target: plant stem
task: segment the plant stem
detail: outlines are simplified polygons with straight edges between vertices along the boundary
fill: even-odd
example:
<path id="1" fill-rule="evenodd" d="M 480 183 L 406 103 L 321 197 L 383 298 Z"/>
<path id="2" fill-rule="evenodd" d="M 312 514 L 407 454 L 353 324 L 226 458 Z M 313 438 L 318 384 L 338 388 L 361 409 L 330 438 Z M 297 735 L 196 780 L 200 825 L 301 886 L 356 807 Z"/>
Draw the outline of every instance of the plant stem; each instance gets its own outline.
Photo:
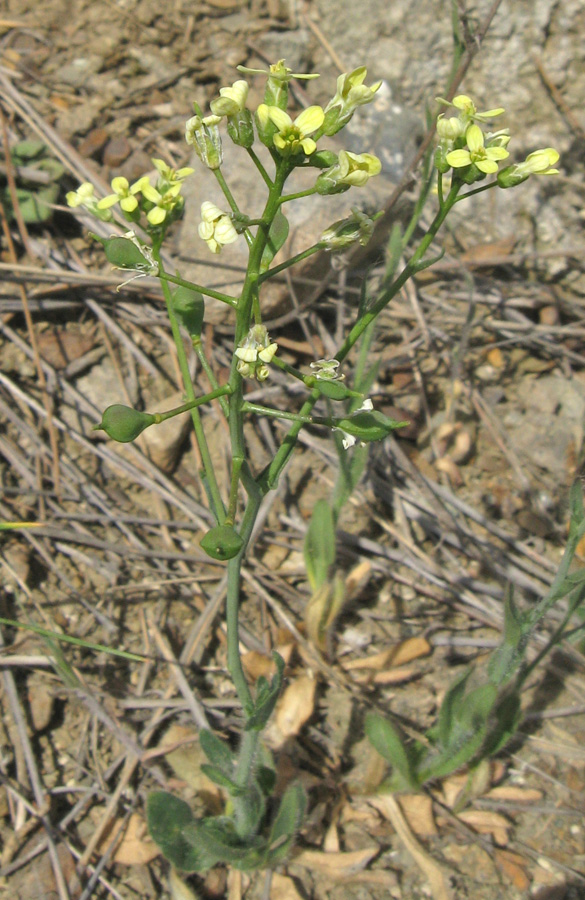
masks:
<path id="1" fill-rule="evenodd" d="M 162 413 L 153 413 L 154 419 L 154 424 L 158 424 L 168 419 L 185 412 L 190 411 L 203 404 L 231 393 L 231 387 L 228 385 L 216 389 L 209 393 L 198 398 L 193 399 L 182 405 Z"/>
<path id="2" fill-rule="evenodd" d="M 438 212 L 421 242 L 399 277 L 381 293 L 376 302 L 357 322 L 335 356 L 341 362 L 348 354 L 356 342 L 371 323 L 400 290 L 403 285 L 418 269 L 425 253 L 437 234 L 456 198 L 460 185 L 453 185 L 449 193 L 444 205 Z M 274 488 L 294 449 L 298 435 L 303 425 L 302 421 L 296 420 L 290 429 L 273 459 L 266 467 L 258 479 L 258 485 L 264 494 Z M 299 419 L 309 416 L 320 395 L 315 389 L 299 411 Z"/>
<path id="3" fill-rule="evenodd" d="M 189 370 L 188 362 L 178 322 L 173 308 L 170 290 L 168 285 L 162 277 L 165 273 L 160 255 L 160 248 L 153 245 L 153 255 L 159 265 L 159 276 L 165 300 L 185 392 L 189 401 L 195 401 L 195 394 Z M 225 510 L 215 475 L 213 464 L 198 409 L 192 407 L 191 414 L 195 434 L 203 466 L 209 487 L 210 496 L 214 515 L 219 524 L 222 524 L 225 514 Z"/>
<path id="4" fill-rule="evenodd" d="M 183 279 L 177 276 L 172 276 L 160 269 L 157 277 L 164 282 L 170 282 L 179 286 L 185 287 L 192 290 L 221 301 L 235 308 L 237 305 L 237 299 L 218 291 L 213 290 Z"/>
<path id="5" fill-rule="evenodd" d="M 318 243 L 299 253 L 280 264 L 268 270 L 260 275 L 258 280 L 260 285 L 267 279 L 276 275 L 295 264 L 309 257 L 322 249 L 323 249 L 321 243 Z"/>

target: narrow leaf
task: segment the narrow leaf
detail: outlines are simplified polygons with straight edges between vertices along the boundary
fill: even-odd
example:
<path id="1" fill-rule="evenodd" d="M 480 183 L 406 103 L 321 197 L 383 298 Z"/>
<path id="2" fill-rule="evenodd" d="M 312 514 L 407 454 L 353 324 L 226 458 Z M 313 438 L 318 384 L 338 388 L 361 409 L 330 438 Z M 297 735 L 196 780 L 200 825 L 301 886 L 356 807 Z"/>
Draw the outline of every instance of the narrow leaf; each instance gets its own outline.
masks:
<path id="1" fill-rule="evenodd" d="M 289 230 L 289 222 L 280 210 L 276 214 L 270 228 L 267 243 L 264 250 L 260 266 L 260 273 L 267 271 L 272 260 L 276 254 L 284 244 L 288 236 Z"/>
<path id="2" fill-rule="evenodd" d="M 365 734 L 372 745 L 382 757 L 388 761 L 399 774 L 407 786 L 413 789 L 417 789 L 419 785 L 414 765 L 414 756 L 410 751 L 397 727 L 387 719 L 375 713 L 371 713 L 366 716 L 365 725 Z"/>
<path id="3" fill-rule="evenodd" d="M 334 562 L 336 553 L 335 540 L 335 525 L 332 508 L 326 500 L 322 499 L 315 504 L 304 542 L 304 558 L 309 582 L 313 591 L 317 590 L 328 581 L 330 569 Z"/>

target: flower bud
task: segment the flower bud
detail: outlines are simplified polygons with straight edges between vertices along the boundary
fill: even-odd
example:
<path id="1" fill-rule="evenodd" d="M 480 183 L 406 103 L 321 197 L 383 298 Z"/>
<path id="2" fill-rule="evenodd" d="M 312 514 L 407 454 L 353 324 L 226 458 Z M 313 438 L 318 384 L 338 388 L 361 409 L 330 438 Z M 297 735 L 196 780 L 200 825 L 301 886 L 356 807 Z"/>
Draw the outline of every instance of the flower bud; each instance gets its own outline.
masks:
<path id="1" fill-rule="evenodd" d="M 325 110 L 325 117 L 322 128 L 323 133 L 328 136 L 334 135 L 346 125 L 352 117 L 356 108 L 372 101 L 376 93 L 382 85 L 381 81 L 377 82 L 370 87 L 363 84 L 367 74 L 367 67 L 361 66 L 351 72 L 340 76 L 337 80 L 337 90 L 335 95 L 328 104 Z"/>
<path id="2" fill-rule="evenodd" d="M 381 169 L 381 163 L 379 159 L 370 153 L 355 154 L 342 150 L 339 154 L 337 163 L 318 176 L 316 183 L 317 192 L 321 194 L 329 194 L 342 192 L 352 186 L 363 186 L 369 178 L 380 173 Z"/>
<path id="3" fill-rule="evenodd" d="M 274 136 L 278 131 L 278 127 L 271 119 L 269 113 L 269 106 L 266 104 L 260 104 L 255 113 L 255 120 L 256 128 L 260 141 L 269 148 L 273 147 L 273 140 Z"/>
<path id="4" fill-rule="evenodd" d="M 437 119 L 436 127 L 438 136 L 443 140 L 449 141 L 453 141 L 464 135 L 467 126 L 459 118 L 454 116 L 447 118 L 442 114 Z"/>
<path id="5" fill-rule="evenodd" d="M 144 430 L 155 422 L 155 416 L 120 404 L 115 404 L 108 407 L 103 413 L 101 423 L 92 430 L 104 430 L 111 439 L 124 443 L 134 441 Z"/>
<path id="6" fill-rule="evenodd" d="M 220 98 L 211 102 L 210 107 L 214 116 L 233 116 L 244 110 L 246 104 L 249 88 L 247 82 L 243 80 L 238 80 L 230 87 L 226 87 L 220 88 Z"/>

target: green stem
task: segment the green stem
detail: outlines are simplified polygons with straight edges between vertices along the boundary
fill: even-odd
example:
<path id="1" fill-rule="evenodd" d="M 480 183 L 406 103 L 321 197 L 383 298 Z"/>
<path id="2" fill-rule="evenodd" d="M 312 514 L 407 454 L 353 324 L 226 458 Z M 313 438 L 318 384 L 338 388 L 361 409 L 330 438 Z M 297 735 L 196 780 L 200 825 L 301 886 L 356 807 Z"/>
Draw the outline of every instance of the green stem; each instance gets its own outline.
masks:
<path id="1" fill-rule="evenodd" d="M 276 409 L 245 401 L 242 405 L 242 412 L 251 412 L 260 415 L 297 422 L 304 424 L 330 424 L 327 422 L 321 422 L 317 418 L 309 416 L 303 416 L 299 414 L 283 411 Z"/>
<path id="2" fill-rule="evenodd" d="M 458 196 L 455 202 L 459 202 L 467 198 L 486 191 L 498 186 L 497 181 L 494 181 L 472 190 Z"/>
<path id="3" fill-rule="evenodd" d="M 447 197 L 444 207 L 440 209 L 417 249 L 399 277 L 382 293 L 374 305 L 357 322 L 335 356 L 340 362 L 346 357 L 363 332 L 399 291 L 403 285 L 418 269 L 423 257 L 439 230 L 455 201 L 460 185 L 453 185 Z M 304 423 L 297 419 L 291 427 L 275 456 L 258 478 L 259 487 L 264 494 L 274 488 L 294 449 L 298 435 Z M 315 389 L 299 411 L 299 418 L 308 417 L 320 396 Z"/>
<path id="4" fill-rule="evenodd" d="M 237 509 L 238 489 L 240 478 L 240 474 L 244 459 L 232 459 L 232 469 L 229 500 L 225 523 L 228 524 L 233 525 L 235 518 Z"/>
<path id="5" fill-rule="evenodd" d="M 205 295 L 221 301 L 233 307 L 237 307 L 237 299 L 218 291 L 213 290 L 183 279 L 179 277 L 170 275 L 159 268 L 158 278 L 163 281 L 172 283 L 198 292 Z"/>
<path id="6" fill-rule="evenodd" d="M 226 613 L 228 669 L 246 718 L 250 717 L 254 708 L 253 700 L 242 665 L 239 649 L 239 614 L 241 567 L 260 507 L 262 495 L 258 492 L 249 496 L 239 530 L 240 535 L 243 541 L 243 547 L 239 554 L 228 562 L 227 571 Z"/>
<path id="7" fill-rule="evenodd" d="M 313 187 L 308 189 L 298 192 L 285 195 L 280 197 L 280 204 L 283 204 L 292 200 L 299 199 L 317 193 L 317 187 Z"/>
<path id="8" fill-rule="evenodd" d="M 153 413 L 154 419 L 154 424 L 158 424 L 168 419 L 185 412 L 190 411 L 203 404 L 212 400 L 231 393 L 232 389 L 229 385 L 225 385 L 201 397 L 191 400 L 186 403 L 167 411 L 163 413 Z"/>
<path id="9" fill-rule="evenodd" d="M 188 362 L 178 321 L 173 308 L 170 290 L 166 280 L 162 277 L 165 273 L 160 255 L 160 246 L 153 246 L 153 255 L 159 265 L 159 276 L 165 300 L 185 392 L 189 401 L 196 400 L 190 375 Z M 209 491 L 215 517 L 221 525 L 226 514 L 215 475 L 213 464 L 198 409 L 192 407 L 191 414 L 195 435 L 209 487 Z"/>
<path id="10" fill-rule="evenodd" d="M 193 349 L 211 385 L 213 390 L 217 390 L 219 385 L 214 372 L 205 355 L 200 337 L 194 337 L 192 340 Z M 227 420 L 229 412 L 229 408 L 227 403 L 223 396 L 219 397 L 221 409 Z"/>
<path id="11" fill-rule="evenodd" d="M 246 459 L 243 425 L 244 420 L 242 379 L 237 370 L 237 356 L 233 356 L 229 381 L 232 392 L 229 401 L 229 414 L 228 418 L 232 458 L 236 464 L 238 471 L 232 473 L 232 487 L 239 475 L 249 496 L 239 529 L 243 542 L 243 547 L 239 554 L 228 562 L 227 575 L 226 615 L 228 654 L 228 668 L 246 717 L 250 718 L 254 707 L 250 690 L 243 670 L 239 649 L 239 613 L 241 566 L 258 514 L 263 494 L 253 477 L 247 464 L 236 462 Z M 254 299 L 257 295 L 260 265 L 272 222 L 279 209 L 279 200 L 290 169 L 286 161 L 280 160 L 277 166 L 274 182 L 270 186 L 269 194 L 257 233 L 250 248 L 246 277 L 236 311 L 236 324 L 234 346 L 238 346 L 247 334 L 250 328 Z M 253 764 L 253 754 L 251 750 L 246 762 L 243 758 L 238 768 L 238 777 L 244 783 Z M 252 747 L 252 738 L 244 737 L 244 741 Z"/>
<path id="12" fill-rule="evenodd" d="M 270 191 L 273 185 L 272 180 L 268 174 L 263 164 L 251 146 L 250 148 L 247 148 L 248 155 L 249 155 L 264 181 Z"/>
<path id="13" fill-rule="evenodd" d="M 215 176 L 228 202 L 233 213 L 237 216 L 241 216 L 238 206 L 220 169 L 219 168 L 213 170 Z M 253 237 L 247 228 L 246 230 L 245 228 L 244 235 L 249 247 L 253 242 Z"/>
<path id="14" fill-rule="evenodd" d="M 259 277 L 259 284 L 263 283 L 265 280 L 278 274 L 282 271 L 307 258 L 324 248 L 323 245 L 319 242 L 285 261 L 263 273 Z"/>

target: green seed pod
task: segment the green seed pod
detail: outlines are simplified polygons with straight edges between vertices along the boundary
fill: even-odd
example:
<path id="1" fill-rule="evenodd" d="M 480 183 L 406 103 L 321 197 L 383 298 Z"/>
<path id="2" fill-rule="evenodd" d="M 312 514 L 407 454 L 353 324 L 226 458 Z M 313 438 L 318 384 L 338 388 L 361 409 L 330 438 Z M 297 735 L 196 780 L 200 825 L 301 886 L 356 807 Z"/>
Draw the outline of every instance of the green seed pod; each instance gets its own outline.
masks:
<path id="1" fill-rule="evenodd" d="M 199 292 L 183 286 L 179 286 L 172 290 L 172 307 L 180 322 L 185 328 L 191 337 L 200 337 L 204 318 L 205 306 L 203 295 Z"/>
<path id="2" fill-rule="evenodd" d="M 319 391 L 321 395 L 335 401 L 340 401 L 346 399 L 350 394 L 350 390 L 340 381 L 322 380 L 316 378 L 313 386 Z"/>
<path id="3" fill-rule="evenodd" d="M 374 441 L 382 440 L 397 428 L 406 426 L 409 422 L 399 422 L 388 417 L 376 410 L 359 412 L 348 418 L 342 419 L 336 422 L 336 426 L 346 433 L 355 437 L 360 441 L 368 443 Z"/>
<path id="4" fill-rule="evenodd" d="M 92 430 L 104 430 L 111 439 L 124 443 L 133 441 L 149 426 L 155 422 L 155 416 L 120 404 L 115 404 L 110 406 L 104 411 L 101 423 Z"/>
<path id="5" fill-rule="evenodd" d="M 246 108 L 227 118 L 227 131 L 229 136 L 236 145 L 246 148 L 250 148 L 254 142 L 254 130 L 251 112 Z"/>
<path id="6" fill-rule="evenodd" d="M 241 537 L 231 525 L 223 525 L 212 528 L 203 538 L 200 542 L 200 546 L 211 558 L 224 561 L 235 557 L 241 550 L 243 546 L 243 541 Z"/>
<path id="7" fill-rule="evenodd" d="M 117 237 L 105 239 L 92 235 L 103 244 L 106 257 L 115 268 L 143 271 L 147 271 L 151 268 L 151 264 L 148 259 L 144 256 L 133 242 L 127 238 L 121 237 Z"/>

